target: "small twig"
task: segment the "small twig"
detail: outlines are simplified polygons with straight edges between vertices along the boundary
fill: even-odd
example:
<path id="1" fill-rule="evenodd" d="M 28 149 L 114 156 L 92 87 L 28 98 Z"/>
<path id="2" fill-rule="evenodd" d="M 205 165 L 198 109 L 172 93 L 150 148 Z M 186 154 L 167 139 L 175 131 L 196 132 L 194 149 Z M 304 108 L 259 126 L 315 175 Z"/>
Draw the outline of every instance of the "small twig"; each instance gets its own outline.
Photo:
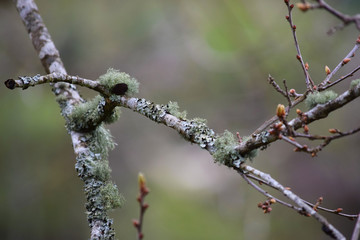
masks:
<path id="1" fill-rule="evenodd" d="M 351 16 L 344 14 L 332 7 L 323 0 L 315 0 L 319 3 L 311 5 L 310 9 L 323 9 L 327 11 L 336 17 L 343 22 L 344 26 L 349 25 L 347 24 L 353 23 L 355 24 L 358 30 L 360 30 L 360 16 L 359 14 L 352 16 Z"/>
<path id="2" fill-rule="evenodd" d="M 292 11 L 294 7 L 294 5 L 293 4 L 289 4 L 289 1 L 285 0 L 287 1 L 284 1 L 288 9 L 288 14 L 286 17 L 286 18 L 290 25 L 292 32 L 295 44 L 295 47 L 297 52 L 297 56 L 296 56 L 300 63 L 305 76 L 305 80 L 306 84 L 308 90 L 312 91 L 314 87 L 314 84 L 311 78 L 303 60 L 302 54 L 301 53 L 300 48 L 297 37 L 296 32 L 296 25 L 294 25 L 292 17 Z"/>
<path id="3" fill-rule="evenodd" d="M 342 59 L 340 63 L 333 69 L 319 85 L 318 88 L 319 91 L 326 90 L 324 89 L 328 88 L 327 84 L 330 84 L 330 80 L 338 71 L 341 67 L 345 65 L 344 61 L 345 59 L 349 59 L 349 60 L 354 56 L 355 52 L 359 49 L 360 45 L 360 42 L 357 42 L 351 51 L 346 55 L 344 59 Z M 338 82 L 332 84 L 331 86 L 334 85 L 340 81 L 336 81 Z"/>
<path id="4" fill-rule="evenodd" d="M 353 220 L 357 218 L 357 215 L 355 214 L 348 214 L 342 213 L 342 208 L 333 209 L 329 209 L 324 207 L 318 206 L 317 209 L 320 210 L 330 213 L 331 213 L 344 217 L 348 218 L 349 220 Z M 305 203 L 312 207 L 316 206 L 314 204 L 309 202 L 305 200 L 304 201 Z"/>
<path id="5" fill-rule="evenodd" d="M 25 89 L 34 86 L 47 83 L 53 83 L 64 82 L 86 87 L 107 95 L 110 93 L 97 81 L 87 79 L 76 76 L 72 76 L 55 72 L 47 75 L 42 76 L 38 75 L 31 77 L 29 76 L 19 77 L 19 79 L 9 79 L 5 81 L 5 86 L 10 89 L 20 88 Z"/>
<path id="6" fill-rule="evenodd" d="M 342 208 L 332 209 L 324 208 L 326 207 L 317 206 L 317 209 L 326 212 L 338 215 L 344 217 L 348 218 L 349 220 L 353 220 L 357 218 L 359 216 L 355 214 L 350 214 L 342 213 Z M 246 177 L 250 179 L 252 179 L 259 183 L 261 185 L 263 184 L 276 190 L 278 190 L 277 189 L 270 185 L 265 181 L 264 180 L 252 175 L 248 173 L 246 173 Z M 311 207 L 314 208 L 315 205 L 312 203 L 305 200 L 302 200 Z M 275 200 L 280 202 L 281 204 L 281 200 L 279 200 L 279 199 L 274 197 Z M 287 204 L 292 205 L 290 204 L 285 202 L 285 204 Z M 295 206 L 292 207 L 296 208 Z M 241 174 L 240 172 L 239 174 Z"/>
<path id="7" fill-rule="evenodd" d="M 340 82 L 348 78 L 353 76 L 353 74 L 357 72 L 359 69 L 360 71 L 360 66 L 357 67 L 349 73 L 343 76 L 337 80 L 328 84 L 320 89 L 318 90 L 324 90 L 331 87 Z"/>
<path id="8" fill-rule="evenodd" d="M 322 216 L 309 206 L 299 197 L 291 191 L 283 186 L 269 175 L 269 174 L 264 173 L 252 167 L 245 164 L 241 164 L 243 165 L 240 165 L 240 169 L 246 173 L 250 173 L 262 179 L 267 182 L 268 182 L 268 184 L 282 193 L 288 198 L 294 202 L 304 211 L 307 215 L 312 216 L 323 225 L 323 229 L 325 229 L 327 234 L 331 234 L 333 236 L 337 239 L 345 239 L 345 237 L 333 226 Z"/>
<path id="9" fill-rule="evenodd" d="M 133 224 L 136 229 L 137 229 L 137 239 L 139 240 L 143 239 L 144 235 L 142 231 L 143 222 L 144 214 L 147 209 L 149 206 L 148 204 L 144 202 L 144 200 L 146 196 L 149 192 L 149 190 L 146 185 L 146 181 L 144 175 L 141 173 L 139 173 L 138 177 L 139 187 L 140 193 L 139 191 L 139 195 L 137 198 L 138 203 L 139 201 L 140 210 L 139 219 L 137 220 L 133 220 Z"/>
<path id="10" fill-rule="evenodd" d="M 296 149 L 304 149 L 304 151 L 307 147 L 306 145 L 302 145 L 294 140 L 295 139 L 291 139 L 283 135 L 279 135 L 281 136 L 280 139 L 282 139 L 287 142 L 296 147 Z"/>
<path id="11" fill-rule="evenodd" d="M 273 196 L 263 189 L 261 188 L 250 180 L 249 178 L 252 178 L 256 180 L 261 181 L 265 184 L 267 185 L 268 184 L 264 181 L 260 179 L 255 179 L 257 178 L 251 175 L 245 174 L 243 172 L 239 171 L 238 172 L 242 178 L 243 177 L 246 182 L 259 192 L 267 197 L 271 199 L 275 199 L 276 201 L 277 202 L 285 206 L 295 210 L 300 213 L 303 213 L 303 210 L 300 208 L 290 204 L 277 198 Z"/>
<path id="12" fill-rule="evenodd" d="M 286 98 L 288 97 L 288 93 L 286 91 L 282 90 L 280 86 L 276 83 L 273 77 L 269 74 L 268 78 L 268 82 L 275 88 L 275 90 L 281 94 Z"/>
<path id="13" fill-rule="evenodd" d="M 283 80 L 283 84 L 285 89 L 286 94 L 285 98 L 286 97 L 288 101 L 289 111 L 292 105 L 292 103 L 289 93 L 288 88 L 286 82 L 286 80 Z M 287 113 L 288 115 L 288 112 Z"/>
<path id="14" fill-rule="evenodd" d="M 357 219 L 357 221 L 355 225 L 354 230 L 352 235 L 351 240 L 357 240 L 359 239 L 360 231 L 360 214 L 358 214 Z"/>

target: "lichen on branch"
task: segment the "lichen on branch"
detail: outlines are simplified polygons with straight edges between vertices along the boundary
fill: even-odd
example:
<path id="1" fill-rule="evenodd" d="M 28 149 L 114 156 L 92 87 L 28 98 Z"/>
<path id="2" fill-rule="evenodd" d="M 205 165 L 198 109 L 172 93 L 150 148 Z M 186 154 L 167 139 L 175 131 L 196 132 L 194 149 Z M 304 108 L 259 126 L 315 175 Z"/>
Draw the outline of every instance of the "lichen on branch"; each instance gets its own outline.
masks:
<path id="1" fill-rule="evenodd" d="M 133 78 L 128 74 L 112 68 L 109 68 L 106 73 L 100 76 L 98 80 L 101 85 L 106 88 L 110 90 L 110 92 L 116 95 L 121 95 L 132 96 L 139 92 L 139 82 L 134 78 Z"/>

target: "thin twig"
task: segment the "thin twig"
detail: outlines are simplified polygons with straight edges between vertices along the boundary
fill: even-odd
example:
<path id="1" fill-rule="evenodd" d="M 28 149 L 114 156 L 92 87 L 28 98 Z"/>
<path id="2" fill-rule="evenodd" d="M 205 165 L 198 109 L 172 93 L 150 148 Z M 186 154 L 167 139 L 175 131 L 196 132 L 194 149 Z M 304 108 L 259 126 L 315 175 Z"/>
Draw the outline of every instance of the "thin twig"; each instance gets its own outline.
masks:
<path id="1" fill-rule="evenodd" d="M 342 213 L 342 209 L 338 208 L 339 209 L 329 209 L 324 207 L 318 206 L 317 209 L 326 212 L 338 215 L 350 219 L 348 220 L 353 220 L 357 218 L 358 215 L 354 214 L 350 214 Z M 263 184 L 276 190 L 278 190 L 277 189 L 270 185 L 265 181 L 262 179 L 250 174 L 251 173 L 246 173 L 246 177 L 250 179 L 252 179 L 259 183 L 261 185 Z M 304 202 L 313 208 L 314 208 L 314 204 L 308 201 L 304 200 L 303 200 Z M 278 202 L 278 198 L 274 198 L 277 200 Z M 295 205 L 294 207 L 296 208 Z"/>
<path id="2" fill-rule="evenodd" d="M 137 200 L 139 204 L 140 209 L 139 218 L 138 220 L 133 220 L 133 224 L 134 226 L 137 230 L 137 239 L 139 240 L 143 239 L 144 235 L 142 231 L 143 223 L 144 222 L 143 220 L 145 212 L 148 208 L 150 206 L 146 203 L 145 202 L 145 198 L 149 192 L 149 190 L 146 185 L 146 180 L 143 174 L 141 173 L 140 172 L 138 176 L 139 190 L 139 194 L 137 198 Z"/>
<path id="3" fill-rule="evenodd" d="M 311 216 L 312 216 L 324 226 L 328 232 L 327 233 L 332 235 L 336 237 L 336 239 L 345 239 L 345 237 L 333 226 L 322 216 L 309 206 L 299 197 L 291 191 L 283 186 L 269 175 L 269 174 L 264 173 L 248 165 L 244 164 L 243 163 L 240 167 L 242 171 L 251 173 L 264 180 L 268 182 L 269 184 L 282 193 L 288 198 L 294 202 L 301 208 L 303 209 L 305 213 Z"/>
<path id="4" fill-rule="evenodd" d="M 360 43 L 356 43 L 355 45 L 345 57 L 345 58 L 341 60 L 341 61 L 326 77 L 319 85 L 318 88 L 319 91 L 323 90 L 327 88 L 327 84 L 330 84 L 330 80 L 338 71 L 341 67 L 345 65 L 344 63 L 344 59 L 350 59 L 354 56 L 355 52 L 359 49 L 360 45 Z M 335 83 L 335 84 L 339 82 L 339 81 Z M 331 86 L 334 85 L 333 83 Z"/>
<path id="5" fill-rule="evenodd" d="M 343 22 L 344 26 L 349 25 L 347 24 L 353 23 L 355 24 L 358 30 L 360 30 L 360 16 L 359 14 L 352 16 L 351 16 L 344 14 L 332 7 L 323 0 L 315 0 L 319 3 L 311 5 L 310 9 L 323 9 L 327 11 L 336 17 Z"/>
<path id="6" fill-rule="evenodd" d="M 287 88 L 286 80 L 283 80 L 283 84 L 285 89 L 286 96 L 284 97 L 286 97 L 288 101 L 289 111 L 292 106 L 292 102 L 291 99 L 289 95 L 288 86 Z M 287 113 L 288 115 L 288 112 Z"/>
<path id="7" fill-rule="evenodd" d="M 242 178 L 243 177 L 246 182 L 259 192 L 269 198 L 274 199 L 279 203 L 285 206 L 295 210 L 300 213 L 303 213 L 303 210 L 300 208 L 290 204 L 277 198 L 273 196 L 263 189 L 259 187 L 259 186 L 254 183 L 249 179 L 251 177 L 247 174 L 245 174 L 240 171 L 238 171 L 238 172 Z"/>
<path id="8" fill-rule="evenodd" d="M 285 3 L 288 9 L 288 14 L 286 17 L 286 18 L 289 23 L 293 35 L 295 46 L 297 53 L 297 58 L 301 64 L 301 66 L 305 76 L 305 80 L 306 84 L 308 90 L 312 91 L 314 86 L 314 84 L 311 78 L 303 60 L 302 54 L 301 53 L 300 48 L 297 37 L 296 32 L 296 25 L 294 25 L 292 17 L 292 11 L 294 6 L 293 4 L 289 4 L 289 1 L 285 1 Z"/>
<path id="9" fill-rule="evenodd" d="M 360 71 L 360 66 L 357 67 L 349 73 L 343 76 L 337 80 L 333 82 L 332 82 L 321 88 L 321 90 L 324 90 L 331 87 L 340 82 L 348 78 L 353 76 L 355 72 L 356 73 L 359 69 Z"/>

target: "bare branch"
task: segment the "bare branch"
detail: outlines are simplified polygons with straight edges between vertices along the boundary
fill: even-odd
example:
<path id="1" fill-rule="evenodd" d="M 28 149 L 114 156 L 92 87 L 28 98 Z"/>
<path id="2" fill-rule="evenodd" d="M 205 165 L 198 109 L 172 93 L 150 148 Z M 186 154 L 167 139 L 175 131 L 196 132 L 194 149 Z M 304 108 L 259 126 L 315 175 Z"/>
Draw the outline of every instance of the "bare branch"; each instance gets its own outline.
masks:
<path id="1" fill-rule="evenodd" d="M 93 151 L 89 148 L 88 134 L 95 134 L 95 130 L 87 134 L 71 130 L 69 130 L 77 160 L 76 167 L 80 170 L 79 175 L 81 179 L 85 182 L 85 187 L 87 202 L 86 204 L 89 224 L 91 229 L 91 239 L 112 239 L 114 236 L 114 231 L 112 227 L 112 220 L 107 217 L 107 210 L 101 199 L 101 187 L 105 186 L 108 182 L 97 179 L 91 171 L 92 167 L 92 161 L 98 161 L 99 154 L 104 160 L 108 157 Z M 68 74 L 60 58 L 59 52 L 55 46 L 47 29 L 39 13 L 38 7 L 33 0 L 14 0 L 17 9 L 41 61 L 47 73 L 58 73 L 64 75 Z M 80 96 L 74 85 L 66 84 L 53 84 L 53 92 L 61 99 L 67 99 L 60 104 L 63 117 L 72 112 L 74 106 L 84 101 Z M 102 132 L 107 131 L 100 126 L 97 130 Z"/>
<path id="2" fill-rule="evenodd" d="M 330 79 L 334 76 L 341 67 L 345 65 L 348 61 L 345 63 L 344 62 L 345 59 L 349 59 L 349 61 L 354 56 L 356 51 L 358 50 L 360 46 L 360 41 L 359 43 L 357 42 L 353 48 L 337 66 L 331 71 L 323 81 L 319 84 L 318 89 L 320 91 L 324 90 L 331 86 L 332 86 L 341 81 L 346 78 L 341 78 L 341 79 L 339 82 L 339 80 L 332 84 L 330 83 Z M 350 73 L 351 75 L 354 73 Z"/>
<path id="3" fill-rule="evenodd" d="M 291 200 L 297 205 L 301 208 L 302 208 L 305 213 L 313 217 L 322 224 L 323 228 L 327 230 L 327 234 L 331 234 L 333 236 L 337 239 L 345 239 L 345 237 L 333 226 L 322 216 L 315 211 L 314 209 L 309 206 L 299 197 L 291 191 L 283 186 L 269 175 L 258 170 L 245 164 L 240 165 L 242 171 L 251 173 L 267 182 L 271 186 L 281 192 L 283 195 Z"/>
<path id="4" fill-rule="evenodd" d="M 300 213 L 304 213 L 303 212 L 302 208 L 297 207 L 279 199 L 273 196 L 266 191 L 261 188 L 251 181 L 249 178 L 253 178 L 253 176 L 249 176 L 249 175 L 244 173 L 240 171 L 238 171 L 238 172 L 242 178 L 243 177 L 246 182 L 259 192 L 269 198 L 274 199 L 279 203 L 287 207 L 295 210 Z M 258 180 L 262 181 L 267 184 L 266 182 L 260 179 Z"/>
<path id="5" fill-rule="evenodd" d="M 313 4 L 314 5 L 311 5 L 310 9 L 323 9 L 330 13 L 343 22 L 344 26 L 349 25 L 347 24 L 353 23 L 355 24 L 358 30 L 360 30 L 360 15 L 358 14 L 354 16 L 351 16 L 344 14 L 332 7 L 323 0 L 315 0 L 319 3 L 317 5 Z"/>
<path id="6" fill-rule="evenodd" d="M 298 41 L 296 33 L 296 26 L 293 22 L 292 15 L 292 11 L 294 6 L 293 4 L 289 4 L 289 1 L 285 1 L 285 3 L 288 9 L 288 14 L 286 17 L 286 18 L 290 25 L 292 32 L 295 44 L 295 46 L 297 53 L 297 58 L 301 64 L 302 69 L 305 76 L 305 80 L 306 84 L 308 90 L 312 91 L 314 86 L 314 85 L 313 81 L 312 81 L 307 68 L 305 66 Z"/>

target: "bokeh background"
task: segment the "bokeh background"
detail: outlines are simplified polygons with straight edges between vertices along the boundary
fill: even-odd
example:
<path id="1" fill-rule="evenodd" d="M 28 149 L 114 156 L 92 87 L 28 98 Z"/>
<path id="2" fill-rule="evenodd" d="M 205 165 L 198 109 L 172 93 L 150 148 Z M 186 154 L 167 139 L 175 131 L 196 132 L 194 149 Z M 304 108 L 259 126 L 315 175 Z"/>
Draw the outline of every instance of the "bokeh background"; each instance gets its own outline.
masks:
<path id="1" fill-rule="evenodd" d="M 287 103 L 266 81 L 269 73 L 280 83 L 285 78 L 289 87 L 301 92 L 305 89 L 303 74 L 297 61 L 292 35 L 285 17 L 287 10 L 282 1 L 209 0 L 205 1 L 134 0 L 70 1 L 54 1 L 38 0 L 37 4 L 69 74 L 95 79 L 110 67 L 129 73 L 141 82 L 139 96 L 160 103 L 177 100 L 182 110 L 187 110 L 188 116 L 206 118 L 210 127 L 220 134 L 226 129 L 247 136 L 266 120 L 273 116 L 277 103 Z M 256 204 L 267 199 L 249 186 L 233 171 L 213 163 L 211 156 L 205 151 L 186 142 L 173 130 L 157 124 L 124 108 L 120 120 L 109 127 L 118 145 L 109 155 L 113 179 L 127 200 L 124 207 L 111 212 L 118 239 L 135 239 L 136 232 L 130 220 L 138 217 L 137 197 L 137 173 L 145 173 L 151 193 L 147 198 L 150 207 L 145 216 L 144 231 L 146 239 L 208 239 L 329 239 L 322 233 L 320 224 L 313 219 L 304 217 L 276 203 L 271 214 L 263 214 Z M 11 91 L 0 85 L 0 235 L 2 239 L 87 239 L 89 235 L 84 206 L 83 186 L 74 169 L 75 160 L 70 139 L 64 127 L 64 122 L 49 86 L 43 85 L 23 91 L 19 89 Z M 303 153 L 293 153 L 293 147 L 281 142 L 274 143 L 254 160 L 252 165 L 270 174 L 304 198 L 314 202 L 320 196 L 324 197 L 323 206 L 334 209 L 342 206 L 345 212 L 355 214 L 360 211 L 359 134 L 333 142 L 315 158 Z M 294 18 L 303 56 L 309 62 L 311 76 L 317 83 L 325 78 L 324 65 L 334 68 L 353 46 L 359 33 L 353 25 L 331 36 L 325 33 L 339 21 L 321 10 L 303 13 L 295 9 Z M 5 80 L 16 76 L 42 74 L 44 71 L 12 1 L 0 1 L 0 79 Z M 310 126 L 311 133 L 327 134 L 328 128 L 338 128 L 345 131 L 360 126 L 359 104 L 357 100 L 321 121 Z M 356 0 L 328 0 L 330 4 L 349 14 L 360 13 L 360 2 Z M 336 216 L 323 214 L 349 238 L 355 222 Z M 357 55 L 337 76 L 344 75 L 360 63 Z M 349 87 L 349 81 L 333 88 L 340 93 Z M 93 97 L 94 93 L 81 88 L 84 97 Z"/>

